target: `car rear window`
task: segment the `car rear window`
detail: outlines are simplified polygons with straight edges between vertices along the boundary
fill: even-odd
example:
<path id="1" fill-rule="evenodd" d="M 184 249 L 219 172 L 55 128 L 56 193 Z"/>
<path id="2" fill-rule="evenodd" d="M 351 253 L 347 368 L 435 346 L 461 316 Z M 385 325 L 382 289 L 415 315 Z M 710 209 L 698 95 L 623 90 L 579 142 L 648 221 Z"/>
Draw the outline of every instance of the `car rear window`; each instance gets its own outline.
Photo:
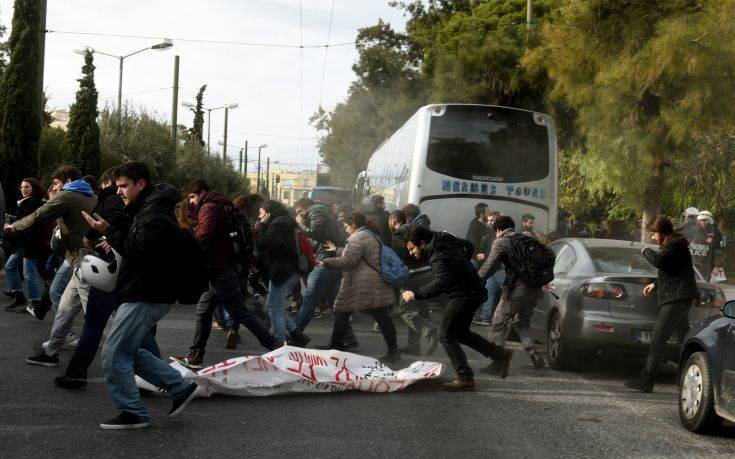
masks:
<path id="1" fill-rule="evenodd" d="M 646 275 L 657 276 L 657 269 L 651 265 L 640 252 L 639 248 L 603 247 L 588 247 L 588 252 L 598 272 Z"/>

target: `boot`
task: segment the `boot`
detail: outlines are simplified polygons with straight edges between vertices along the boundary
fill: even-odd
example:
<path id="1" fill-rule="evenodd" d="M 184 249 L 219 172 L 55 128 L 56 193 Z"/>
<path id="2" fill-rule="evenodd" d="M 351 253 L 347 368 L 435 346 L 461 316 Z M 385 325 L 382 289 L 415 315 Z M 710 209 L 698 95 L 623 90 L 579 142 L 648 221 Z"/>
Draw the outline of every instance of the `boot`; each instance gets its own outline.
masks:
<path id="1" fill-rule="evenodd" d="M 475 391 L 474 383 L 474 379 L 464 379 L 458 378 L 449 383 L 443 384 L 442 390 L 447 391 L 455 392 L 464 391 Z"/>
<path id="2" fill-rule="evenodd" d="M 11 292 L 12 302 L 5 306 L 5 311 L 17 311 L 19 310 L 24 312 L 27 304 L 27 301 L 23 293 L 24 292 Z"/>
<path id="3" fill-rule="evenodd" d="M 297 328 L 289 332 L 290 338 L 289 336 L 288 344 L 296 347 L 305 348 L 312 339 Z"/>

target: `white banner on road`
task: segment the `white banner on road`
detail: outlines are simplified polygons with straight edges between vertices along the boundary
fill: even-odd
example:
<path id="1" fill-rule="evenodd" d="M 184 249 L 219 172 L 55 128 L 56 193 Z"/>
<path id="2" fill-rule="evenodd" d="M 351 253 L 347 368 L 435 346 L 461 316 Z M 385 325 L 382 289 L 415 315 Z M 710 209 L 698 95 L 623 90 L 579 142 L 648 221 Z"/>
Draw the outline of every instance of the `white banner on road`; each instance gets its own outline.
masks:
<path id="1" fill-rule="evenodd" d="M 316 350 L 285 346 L 260 356 L 247 356 L 230 359 L 203 369 L 195 373 L 175 362 L 171 365 L 202 387 L 202 396 L 206 397 L 216 393 L 243 396 L 265 396 L 290 393 L 339 392 L 351 390 L 370 392 L 396 392 L 420 380 L 431 379 L 441 376 L 442 363 L 417 361 L 402 370 L 394 371 L 375 358 L 333 350 Z"/>

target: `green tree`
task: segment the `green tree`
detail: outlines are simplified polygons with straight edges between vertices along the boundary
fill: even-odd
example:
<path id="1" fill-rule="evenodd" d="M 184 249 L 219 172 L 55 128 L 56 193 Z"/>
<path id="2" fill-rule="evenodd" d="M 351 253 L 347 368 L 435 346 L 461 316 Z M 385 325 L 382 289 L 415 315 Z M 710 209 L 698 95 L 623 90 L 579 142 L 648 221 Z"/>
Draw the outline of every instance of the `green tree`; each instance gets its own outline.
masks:
<path id="1" fill-rule="evenodd" d="M 70 108 L 70 114 L 67 137 L 69 157 L 71 163 L 78 167 L 84 174 L 98 175 L 100 171 L 101 154 L 100 139 L 100 131 L 96 120 L 99 114 L 97 106 L 98 102 L 98 93 L 95 86 L 94 73 L 93 54 L 91 50 L 86 50 L 84 54 L 84 64 L 82 68 L 82 77 L 78 80 L 80 87 L 76 94 L 76 101 Z"/>
<path id="2" fill-rule="evenodd" d="M 205 145 L 203 138 L 204 115 L 203 102 L 203 95 L 207 85 L 205 84 L 199 90 L 196 97 L 196 106 L 190 109 L 194 114 L 194 118 L 192 126 L 189 130 L 190 138 L 198 141 L 201 146 Z"/>
<path id="3" fill-rule="evenodd" d="M 576 114 L 575 123 L 586 148 L 582 169 L 592 190 L 612 189 L 626 205 L 643 212 L 644 225 L 663 209 L 667 180 L 681 161 L 687 161 L 692 153 L 694 136 L 711 130 L 713 126 L 732 126 L 735 116 L 732 88 L 735 84 L 735 50 L 727 38 L 735 34 L 735 9 L 732 1 L 622 1 L 589 0 L 575 3 L 556 1 L 553 14 L 543 27 L 541 45 L 528 55 L 523 63 L 530 69 L 543 69 L 551 80 L 549 95 L 553 102 L 570 109 Z"/>
<path id="4" fill-rule="evenodd" d="M 40 23 L 40 3 L 33 0 L 15 0 L 11 34 L 7 46 L 10 59 L 0 78 L 0 174 L 6 195 L 6 202 L 14 202 L 15 192 L 22 178 L 36 174 L 36 161 L 39 145 L 42 121 L 42 95 L 40 91 L 39 72 L 39 48 L 41 36 Z"/>

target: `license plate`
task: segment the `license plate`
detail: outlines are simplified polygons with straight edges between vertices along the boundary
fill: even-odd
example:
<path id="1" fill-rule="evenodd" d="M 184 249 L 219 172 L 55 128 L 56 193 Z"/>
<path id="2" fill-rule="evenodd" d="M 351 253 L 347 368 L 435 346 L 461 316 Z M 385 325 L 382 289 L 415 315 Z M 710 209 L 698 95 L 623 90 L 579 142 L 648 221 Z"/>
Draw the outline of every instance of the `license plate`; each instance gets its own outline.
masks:
<path id="1" fill-rule="evenodd" d="M 653 331 L 645 330 L 634 330 L 633 334 L 635 342 L 641 344 L 650 344 L 651 342 Z M 668 339 L 667 344 L 677 344 L 676 337 L 672 336 Z"/>

